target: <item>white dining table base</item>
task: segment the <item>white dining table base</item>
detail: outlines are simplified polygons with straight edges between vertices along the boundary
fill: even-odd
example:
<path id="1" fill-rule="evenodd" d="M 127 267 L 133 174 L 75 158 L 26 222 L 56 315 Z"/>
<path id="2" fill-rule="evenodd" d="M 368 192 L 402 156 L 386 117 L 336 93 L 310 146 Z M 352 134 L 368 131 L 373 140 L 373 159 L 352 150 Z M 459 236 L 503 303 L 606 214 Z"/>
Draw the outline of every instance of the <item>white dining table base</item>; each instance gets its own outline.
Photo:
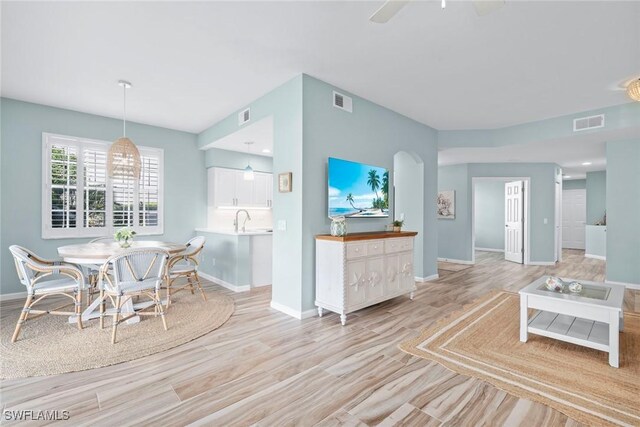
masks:
<path id="1" fill-rule="evenodd" d="M 121 311 L 121 315 L 124 317 L 128 316 L 134 313 L 134 311 L 145 309 L 154 305 L 154 301 L 148 301 L 133 303 L 132 299 L 128 299 L 123 305 Z M 98 296 L 82 313 L 82 320 L 83 322 L 94 319 L 100 319 L 100 299 Z M 140 322 L 140 316 L 135 315 L 125 321 L 126 324 L 134 324 Z M 109 320 L 112 319 L 115 308 L 107 308 L 105 311 L 105 318 Z M 68 323 L 77 323 L 77 316 L 73 315 L 68 318 Z M 161 301 L 162 304 L 166 306 L 166 299 Z"/>

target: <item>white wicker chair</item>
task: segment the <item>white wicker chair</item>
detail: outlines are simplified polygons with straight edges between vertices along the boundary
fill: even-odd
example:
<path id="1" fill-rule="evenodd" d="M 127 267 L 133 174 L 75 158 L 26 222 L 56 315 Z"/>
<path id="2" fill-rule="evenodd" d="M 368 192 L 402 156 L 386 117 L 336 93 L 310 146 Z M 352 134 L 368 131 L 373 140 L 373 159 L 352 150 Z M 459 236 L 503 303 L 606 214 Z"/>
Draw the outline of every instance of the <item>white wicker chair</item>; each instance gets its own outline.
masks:
<path id="1" fill-rule="evenodd" d="M 198 268 L 206 239 L 202 236 L 197 236 L 186 242 L 186 250 L 180 254 L 169 259 L 168 266 L 167 301 L 167 308 L 171 301 L 171 295 L 187 288 L 194 294 L 194 284 L 197 286 L 204 300 L 208 300 L 202 287 L 198 273 Z M 178 287 L 175 282 L 181 278 L 186 278 L 187 282 Z"/>
<path id="2" fill-rule="evenodd" d="M 83 329 L 81 312 L 82 292 L 86 285 L 84 273 L 76 266 L 65 262 L 44 260 L 25 248 L 13 244 L 9 249 L 13 255 L 19 280 L 27 289 L 27 298 L 12 337 L 12 343 L 17 340 L 22 326 L 29 318 L 32 313 L 38 314 L 33 319 L 45 314 L 64 315 L 76 315 L 78 329 Z M 62 295 L 71 299 L 75 307 L 74 312 L 59 311 L 70 304 L 68 303 L 54 309 L 40 310 L 33 309 L 34 305 L 51 295 Z M 48 280 L 41 280 L 48 277 Z"/>
<path id="3" fill-rule="evenodd" d="M 136 315 L 146 315 L 161 316 L 165 330 L 168 330 L 160 295 L 161 286 L 166 276 L 166 265 L 169 255 L 165 250 L 158 248 L 146 248 L 144 249 L 135 249 L 113 256 L 101 267 L 99 276 L 100 298 L 100 327 L 104 328 L 104 318 L 106 314 L 106 299 L 109 298 L 114 307 L 112 330 L 112 343 L 116 344 L 117 325 Z M 125 317 L 120 316 L 122 307 L 127 300 L 142 296 L 150 297 L 151 301 L 147 306 Z M 148 308 L 154 308 L 154 312 L 144 312 Z"/>

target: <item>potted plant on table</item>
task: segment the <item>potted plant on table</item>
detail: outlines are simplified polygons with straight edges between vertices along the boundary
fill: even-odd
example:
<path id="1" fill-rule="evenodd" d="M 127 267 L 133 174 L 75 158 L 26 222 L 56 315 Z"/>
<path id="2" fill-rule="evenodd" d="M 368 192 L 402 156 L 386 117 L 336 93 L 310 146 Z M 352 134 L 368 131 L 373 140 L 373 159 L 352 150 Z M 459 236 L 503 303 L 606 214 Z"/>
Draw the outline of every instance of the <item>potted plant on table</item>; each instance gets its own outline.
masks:
<path id="1" fill-rule="evenodd" d="M 120 229 L 114 234 L 114 238 L 119 244 L 122 248 L 126 248 L 130 247 L 134 237 L 137 233 L 133 230 L 125 227 Z"/>
<path id="2" fill-rule="evenodd" d="M 404 222 L 403 220 L 394 220 L 393 223 L 393 231 L 396 232 L 400 232 Z"/>

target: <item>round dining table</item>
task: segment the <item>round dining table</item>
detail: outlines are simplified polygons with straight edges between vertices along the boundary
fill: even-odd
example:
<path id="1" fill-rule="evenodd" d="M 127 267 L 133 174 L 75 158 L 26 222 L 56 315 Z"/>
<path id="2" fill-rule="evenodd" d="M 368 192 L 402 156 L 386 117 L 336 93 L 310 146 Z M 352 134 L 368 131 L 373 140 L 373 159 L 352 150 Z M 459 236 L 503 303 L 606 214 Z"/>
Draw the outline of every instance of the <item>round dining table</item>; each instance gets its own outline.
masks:
<path id="1" fill-rule="evenodd" d="M 165 250 L 171 255 L 176 255 L 186 250 L 186 245 L 177 243 L 154 241 L 134 240 L 128 248 L 122 248 L 116 241 L 102 240 L 101 241 L 62 246 L 58 248 L 58 255 L 66 262 L 77 264 L 83 266 L 90 267 L 94 269 L 103 264 L 111 257 L 125 252 L 132 249 L 157 248 Z M 82 320 L 84 321 L 100 317 L 99 308 L 101 302 L 100 298 L 95 298 L 82 313 Z M 135 304 L 129 299 L 121 308 L 123 315 L 131 314 L 136 310 L 142 309 L 150 305 L 150 302 L 140 303 Z M 125 322 L 129 324 L 140 322 L 139 316 L 133 316 Z M 76 316 L 73 315 L 69 317 L 69 323 L 76 323 Z M 110 316 L 113 309 L 109 309 L 106 314 Z"/>
<path id="2" fill-rule="evenodd" d="M 117 242 L 113 241 L 104 240 L 95 242 L 62 246 L 58 248 L 58 254 L 66 262 L 83 265 L 90 265 L 103 264 L 111 257 L 132 249 L 155 248 L 159 248 L 167 251 L 170 255 L 174 255 L 184 251 L 187 245 L 176 243 L 157 241 L 132 241 L 130 247 L 126 248 L 122 248 Z"/>

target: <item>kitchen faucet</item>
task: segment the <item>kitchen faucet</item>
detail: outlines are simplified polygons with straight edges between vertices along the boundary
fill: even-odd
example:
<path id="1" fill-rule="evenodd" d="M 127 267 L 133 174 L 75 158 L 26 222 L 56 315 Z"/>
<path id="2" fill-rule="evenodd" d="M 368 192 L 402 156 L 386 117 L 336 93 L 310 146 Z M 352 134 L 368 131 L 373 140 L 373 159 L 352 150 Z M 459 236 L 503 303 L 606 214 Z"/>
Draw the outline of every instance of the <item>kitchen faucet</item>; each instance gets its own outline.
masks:
<path id="1" fill-rule="evenodd" d="M 245 219 L 242 226 L 242 232 L 245 232 L 245 225 L 247 220 L 251 220 L 251 218 L 248 211 L 244 209 L 240 209 L 236 211 L 234 223 L 234 230 L 237 234 L 238 230 L 238 224 L 239 226 L 238 217 L 240 212 L 244 212 L 246 215 Z"/>

